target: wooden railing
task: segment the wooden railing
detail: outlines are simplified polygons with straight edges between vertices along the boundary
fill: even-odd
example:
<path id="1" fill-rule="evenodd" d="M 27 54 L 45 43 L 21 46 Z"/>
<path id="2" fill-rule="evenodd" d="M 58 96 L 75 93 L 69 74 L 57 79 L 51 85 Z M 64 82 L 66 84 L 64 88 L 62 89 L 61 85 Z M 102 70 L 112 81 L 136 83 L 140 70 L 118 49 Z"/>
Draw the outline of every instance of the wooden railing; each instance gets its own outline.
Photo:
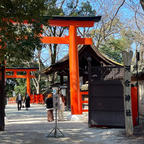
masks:
<path id="1" fill-rule="evenodd" d="M 80 92 L 81 96 L 81 100 L 82 98 L 81 103 L 82 112 L 88 112 L 88 106 L 87 109 L 84 108 L 84 104 L 87 104 L 88 105 L 88 91 L 82 91 Z M 87 99 L 85 100 L 84 96 L 87 96 Z"/>
<path id="2" fill-rule="evenodd" d="M 33 94 L 35 95 L 31 94 L 30 97 L 30 103 L 43 104 L 44 104 L 44 96 L 41 94 Z M 12 104 L 16 103 L 16 98 L 12 97 L 8 99 L 8 104 Z"/>
<path id="3" fill-rule="evenodd" d="M 40 104 L 44 104 L 44 96 L 41 94 L 31 94 L 30 97 L 30 102 L 33 103 Z"/>

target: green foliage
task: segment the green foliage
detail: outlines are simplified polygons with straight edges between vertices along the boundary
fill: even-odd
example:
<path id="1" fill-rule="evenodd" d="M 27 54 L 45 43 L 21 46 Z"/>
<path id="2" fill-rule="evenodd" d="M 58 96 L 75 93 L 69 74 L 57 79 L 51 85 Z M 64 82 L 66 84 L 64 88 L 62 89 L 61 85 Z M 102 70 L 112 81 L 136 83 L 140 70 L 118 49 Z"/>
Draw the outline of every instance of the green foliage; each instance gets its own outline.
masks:
<path id="1" fill-rule="evenodd" d="M 18 94 L 19 93 L 23 96 L 25 96 L 26 90 L 26 80 L 24 79 L 16 79 L 16 84 L 14 88 L 14 90 L 17 96 Z"/>
<path id="2" fill-rule="evenodd" d="M 117 39 L 111 38 L 113 39 L 111 39 L 104 44 L 99 48 L 101 52 L 108 56 L 110 58 L 117 62 L 122 63 L 122 51 L 123 51 L 129 48 L 131 43 L 125 38 Z"/>
<path id="3" fill-rule="evenodd" d="M 83 2 L 80 3 L 78 7 L 77 8 L 74 4 L 74 1 L 72 1 L 68 3 L 67 6 L 68 11 L 70 11 L 69 14 L 69 15 L 76 16 L 95 16 L 96 14 L 96 12 L 92 7 L 91 3 L 89 1 Z"/>
<path id="4" fill-rule="evenodd" d="M 13 93 L 16 82 L 16 79 L 7 79 L 6 81 L 6 85 L 5 90 L 7 93 L 7 97 L 12 97 L 12 93 Z"/>
<path id="5" fill-rule="evenodd" d="M 26 89 L 26 79 L 7 79 L 6 81 L 6 85 L 5 90 L 7 93 L 7 97 L 12 97 L 13 95 L 13 91 L 15 91 L 16 95 L 19 93 L 23 96 L 25 95 Z"/>
<path id="6" fill-rule="evenodd" d="M 38 34 L 42 33 L 41 25 L 43 21 L 43 16 L 45 9 L 46 11 L 45 2 L 46 0 L 2 0 L 0 4 L 0 40 L 1 38 L 0 44 L 2 47 L 0 54 L 1 52 L 1 61 L 2 59 L 3 61 L 4 55 L 7 60 L 7 66 L 14 67 L 27 67 L 24 63 L 24 62 L 29 61 L 33 58 L 35 49 L 41 49 L 40 35 Z M 15 90 L 17 94 L 19 90 L 23 96 L 26 90 L 26 84 L 25 79 L 10 79 L 12 80 L 7 80 L 6 91 L 7 91 L 7 95 L 10 96 L 11 95 L 13 90 Z M 28 20 L 26 21 L 30 24 L 23 24 L 24 20 Z"/>
<path id="7" fill-rule="evenodd" d="M 0 44 L 5 51 L 5 54 L 8 59 L 9 57 L 11 61 L 20 63 L 24 60 L 27 60 L 33 56 L 34 51 L 36 47 L 41 47 L 40 38 L 39 34 L 43 31 L 42 30 L 40 26 L 42 21 L 42 17 L 43 11 L 45 8 L 45 3 L 44 5 L 45 0 L 2 0 L 0 4 L 0 34 L 1 32 L 0 39 L 1 39 Z M 29 25 L 25 25 L 23 24 L 24 20 L 28 20 Z M 12 23 L 11 19 L 12 20 L 14 21 Z"/>
<path id="8" fill-rule="evenodd" d="M 110 58 L 120 63 L 122 62 L 122 58 L 121 51 L 119 50 L 115 50 L 111 49 L 111 46 L 113 46 L 112 42 L 111 44 L 109 43 L 105 45 L 104 44 L 101 48 L 100 46 L 100 51 L 106 55 Z M 116 47 L 117 47 L 117 46 L 116 45 Z"/>
<path id="9" fill-rule="evenodd" d="M 77 9 L 77 14 L 80 16 L 95 16 L 96 15 L 96 11 L 94 10 L 93 10 L 92 6 L 89 1 L 85 2 L 82 2 L 78 10 Z"/>
<path id="10" fill-rule="evenodd" d="M 64 15 L 63 9 L 62 8 L 58 8 L 57 5 L 57 0 L 48 0 L 45 4 L 45 5 L 47 9 L 48 10 L 44 12 L 44 15 L 48 16 L 47 15 L 49 16 L 56 15 Z"/>

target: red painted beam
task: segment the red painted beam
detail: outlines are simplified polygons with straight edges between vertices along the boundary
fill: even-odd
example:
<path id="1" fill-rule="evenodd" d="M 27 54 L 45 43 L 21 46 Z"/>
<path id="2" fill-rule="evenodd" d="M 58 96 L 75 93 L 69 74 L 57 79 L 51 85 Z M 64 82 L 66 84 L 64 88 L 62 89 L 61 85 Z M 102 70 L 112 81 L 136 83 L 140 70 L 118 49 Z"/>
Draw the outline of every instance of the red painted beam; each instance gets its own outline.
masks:
<path id="1" fill-rule="evenodd" d="M 94 25 L 94 21 L 80 21 L 66 20 L 50 20 L 48 21 L 49 25 L 53 26 L 57 26 L 68 27 L 71 25 L 75 26 L 76 27 L 93 27 Z"/>
<path id="2" fill-rule="evenodd" d="M 88 95 L 88 91 L 81 91 L 81 93 L 80 91 L 81 95 Z"/>
<path id="3" fill-rule="evenodd" d="M 69 37 L 68 36 L 62 37 L 51 37 L 43 36 L 41 40 L 43 42 L 41 43 L 52 44 L 69 44 Z"/>
<path id="4" fill-rule="evenodd" d="M 11 68 L 6 68 L 6 73 L 7 71 L 16 72 L 22 72 L 23 71 L 28 72 L 33 71 L 37 71 L 39 69 L 19 69 L 13 68 L 15 69 Z"/>
<path id="5" fill-rule="evenodd" d="M 82 112 L 88 112 L 88 109 L 83 109 Z"/>
<path id="6" fill-rule="evenodd" d="M 90 45 L 92 45 L 92 38 L 82 38 L 79 36 L 78 35 L 76 42 L 77 40 L 77 44 Z"/>
<path id="7" fill-rule="evenodd" d="M 21 22 L 19 22 L 15 19 L 17 18 L 3 18 L 2 21 L 9 22 L 15 24 L 17 24 Z M 21 23 L 24 24 L 32 24 L 27 20 L 23 20 Z M 35 22 L 37 21 L 33 19 L 30 21 Z"/>
<path id="8" fill-rule="evenodd" d="M 69 36 L 61 37 L 49 37 L 43 36 L 41 40 L 43 42 L 41 43 L 52 44 L 50 43 L 57 44 L 69 44 Z M 92 39 L 90 38 L 82 38 L 79 36 L 77 36 L 76 39 L 76 43 L 78 44 L 91 45 L 92 43 Z"/>
<path id="9" fill-rule="evenodd" d="M 88 103 L 88 101 L 82 101 L 82 103 Z"/>
<path id="10" fill-rule="evenodd" d="M 25 75 L 6 75 L 6 78 L 27 78 L 27 76 Z M 35 76 L 34 75 L 30 75 L 29 78 L 35 78 Z"/>

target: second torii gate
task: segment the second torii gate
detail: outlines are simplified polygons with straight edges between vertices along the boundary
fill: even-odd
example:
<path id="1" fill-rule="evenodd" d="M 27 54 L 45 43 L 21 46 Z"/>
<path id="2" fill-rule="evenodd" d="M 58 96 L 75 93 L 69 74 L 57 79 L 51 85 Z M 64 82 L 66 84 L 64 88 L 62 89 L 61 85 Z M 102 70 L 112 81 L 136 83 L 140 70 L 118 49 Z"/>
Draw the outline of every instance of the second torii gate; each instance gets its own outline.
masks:
<path id="1" fill-rule="evenodd" d="M 27 89 L 27 93 L 30 97 L 31 94 L 30 87 L 30 80 L 31 78 L 35 78 L 35 76 L 30 74 L 30 72 L 35 71 L 39 70 L 37 69 L 39 68 L 6 68 L 6 72 L 13 72 L 11 73 L 13 74 L 9 75 L 6 73 L 5 77 L 8 78 L 25 78 L 26 79 Z M 25 76 L 24 74 L 19 74 L 16 72 L 26 72 Z"/>
<path id="2" fill-rule="evenodd" d="M 91 45 L 92 45 L 92 39 L 90 38 L 82 38 L 79 36 L 77 36 L 77 27 L 92 27 L 94 26 L 94 22 L 99 22 L 101 18 L 101 16 L 93 17 L 68 17 L 54 16 L 56 17 L 52 17 L 48 22 L 50 26 L 54 26 L 69 27 L 69 36 L 61 37 L 50 37 L 42 36 L 41 42 L 48 44 L 52 43 L 55 44 L 69 44 L 69 62 L 70 80 L 70 88 L 71 106 L 71 110 L 72 114 L 82 114 L 81 103 L 80 91 L 79 80 L 79 69 L 78 52 L 77 48 L 78 44 Z"/>

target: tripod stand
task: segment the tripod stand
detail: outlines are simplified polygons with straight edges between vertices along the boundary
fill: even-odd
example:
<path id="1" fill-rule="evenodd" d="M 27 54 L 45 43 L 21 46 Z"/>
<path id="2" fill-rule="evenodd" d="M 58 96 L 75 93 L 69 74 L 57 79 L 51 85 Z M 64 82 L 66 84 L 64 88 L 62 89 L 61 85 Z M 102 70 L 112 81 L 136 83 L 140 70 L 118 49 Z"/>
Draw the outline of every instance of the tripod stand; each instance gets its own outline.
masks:
<path id="1" fill-rule="evenodd" d="M 57 125 L 57 107 L 55 110 L 55 126 L 47 136 L 48 137 L 64 137 L 64 135 L 60 130 Z M 62 135 L 60 136 L 59 134 L 58 136 L 58 132 Z M 54 133 L 53 134 L 53 135 L 50 134 Z"/>

